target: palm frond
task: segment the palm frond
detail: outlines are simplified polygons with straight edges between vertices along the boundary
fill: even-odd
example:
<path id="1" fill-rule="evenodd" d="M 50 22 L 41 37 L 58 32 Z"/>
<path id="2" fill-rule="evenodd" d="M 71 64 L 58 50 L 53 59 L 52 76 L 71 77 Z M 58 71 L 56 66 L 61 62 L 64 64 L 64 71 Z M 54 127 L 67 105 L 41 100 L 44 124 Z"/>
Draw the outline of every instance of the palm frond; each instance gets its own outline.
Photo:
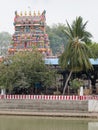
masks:
<path id="1" fill-rule="evenodd" d="M 68 27 L 68 31 L 69 31 L 71 37 L 74 37 L 73 31 L 71 27 L 68 22 L 67 20 L 66 22 Z"/>

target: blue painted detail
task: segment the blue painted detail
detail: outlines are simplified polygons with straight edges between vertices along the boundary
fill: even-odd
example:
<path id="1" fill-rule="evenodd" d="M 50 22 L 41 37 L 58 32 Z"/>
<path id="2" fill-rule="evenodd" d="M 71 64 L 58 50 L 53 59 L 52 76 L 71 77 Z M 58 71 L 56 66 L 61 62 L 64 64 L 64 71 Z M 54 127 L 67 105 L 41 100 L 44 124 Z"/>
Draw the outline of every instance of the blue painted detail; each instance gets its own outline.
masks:
<path id="1" fill-rule="evenodd" d="M 90 60 L 93 66 L 94 65 L 98 65 L 98 59 L 93 60 L 95 59 L 90 59 Z"/>
<path id="2" fill-rule="evenodd" d="M 45 58 L 45 64 L 50 65 L 59 65 L 59 62 L 58 64 L 59 60 L 58 58 Z M 98 59 L 93 60 L 95 59 L 90 59 L 90 61 L 92 64 L 93 65 L 98 65 Z"/>
<path id="3" fill-rule="evenodd" d="M 56 58 L 48 58 L 50 59 L 46 58 L 45 59 L 45 64 L 50 65 L 58 65 L 58 60 L 60 59 Z"/>

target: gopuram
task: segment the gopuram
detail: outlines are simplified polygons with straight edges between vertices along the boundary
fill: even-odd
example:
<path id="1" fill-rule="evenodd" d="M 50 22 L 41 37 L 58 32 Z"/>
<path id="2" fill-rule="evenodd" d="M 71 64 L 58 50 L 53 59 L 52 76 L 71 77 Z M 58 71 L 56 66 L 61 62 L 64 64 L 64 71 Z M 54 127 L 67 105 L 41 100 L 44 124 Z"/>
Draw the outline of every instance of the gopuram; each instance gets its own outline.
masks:
<path id="1" fill-rule="evenodd" d="M 18 51 L 25 51 L 27 50 L 32 51 L 32 46 L 36 46 L 37 49 L 42 53 L 47 56 L 51 55 L 51 50 L 49 46 L 49 42 L 48 35 L 46 32 L 46 16 L 45 18 L 46 11 L 44 10 L 40 15 L 40 12 L 39 12 L 36 14 L 35 10 L 32 16 L 31 11 L 28 12 L 28 15 L 26 11 L 25 10 L 24 15 L 21 11 L 20 16 L 16 10 L 15 12 L 14 25 L 15 31 L 12 37 L 12 44 L 8 51 L 9 51 L 9 54 L 13 54 Z"/>

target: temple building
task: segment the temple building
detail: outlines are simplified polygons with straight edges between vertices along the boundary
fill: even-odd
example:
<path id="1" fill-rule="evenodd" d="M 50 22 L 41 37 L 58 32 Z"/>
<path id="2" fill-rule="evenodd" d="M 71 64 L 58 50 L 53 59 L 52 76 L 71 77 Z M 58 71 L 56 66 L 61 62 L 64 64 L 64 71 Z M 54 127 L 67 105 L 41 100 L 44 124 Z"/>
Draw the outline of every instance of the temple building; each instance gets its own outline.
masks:
<path id="1" fill-rule="evenodd" d="M 19 15 L 16 10 L 15 14 L 14 23 L 15 31 L 12 37 L 12 44 L 8 51 L 9 51 L 10 55 L 11 54 L 15 53 L 13 52 L 28 50 L 32 51 L 33 46 L 37 46 L 36 47 L 38 50 L 39 51 L 47 56 L 51 55 L 51 50 L 49 46 L 49 43 L 48 34 L 46 34 L 46 16 L 45 18 L 46 11 L 44 10 L 40 15 L 40 12 L 39 12 L 36 14 L 35 10 L 32 16 L 31 11 L 29 11 L 28 15 L 26 11 L 24 14 L 21 11 L 20 15 Z"/>

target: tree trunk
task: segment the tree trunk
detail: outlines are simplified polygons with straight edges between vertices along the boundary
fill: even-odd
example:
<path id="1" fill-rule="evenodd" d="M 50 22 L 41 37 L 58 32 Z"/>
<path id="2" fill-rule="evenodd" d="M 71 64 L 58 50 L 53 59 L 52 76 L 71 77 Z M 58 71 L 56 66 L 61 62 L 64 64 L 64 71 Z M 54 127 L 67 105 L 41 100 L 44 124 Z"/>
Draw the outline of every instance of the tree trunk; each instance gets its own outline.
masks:
<path id="1" fill-rule="evenodd" d="M 65 91 L 67 87 L 68 83 L 68 81 L 69 81 L 72 74 L 72 72 L 71 70 L 66 81 L 63 91 L 63 96 L 65 93 Z"/>

